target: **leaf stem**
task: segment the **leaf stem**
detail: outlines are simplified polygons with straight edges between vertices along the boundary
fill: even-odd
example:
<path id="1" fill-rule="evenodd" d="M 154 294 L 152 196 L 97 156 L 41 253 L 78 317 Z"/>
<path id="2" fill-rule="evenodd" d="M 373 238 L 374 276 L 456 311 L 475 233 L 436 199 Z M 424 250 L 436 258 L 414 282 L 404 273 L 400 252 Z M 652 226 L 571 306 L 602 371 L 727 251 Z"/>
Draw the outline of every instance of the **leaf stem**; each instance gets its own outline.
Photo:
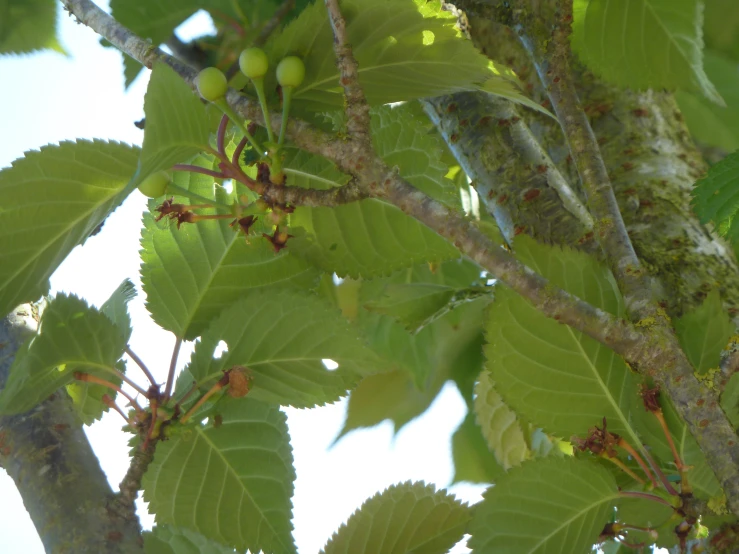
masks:
<path id="1" fill-rule="evenodd" d="M 231 160 L 231 164 L 236 167 L 240 168 L 239 163 L 239 158 L 245 148 L 248 141 L 247 137 L 243 137 L 237 145 L 232 156 Z"/>
<path id="2" fill-rule="evenodd" d="M 658 487 L 658 484 L 654 476 L 645 462 L 641 456 L 626 440 L 621 437 L 619 437 L 617 444 L 620 447 L 633 457 L 645 473 L 648 478 L 655 487 Z"/>
<path id="3" fill-rule="evenodd" d="M 199 408 L 213 395 L 225 387 L 229 381 L 228 373 L 225 373 L 223 378 L 222 378 L 211 387 L 190 409 L 180 420 L 182 424 L 186 423 Z"/>
<path id="4" fill-rule="evenodd" d="M 187 164 L 177 164 L 172 167 L 172 170 L 177 171 L 183 171 L 201 174 L 211 176 L 217 179 L 224 179 L 228 177 L 223 173 L 193 165 Z"/>
<path id="5" fill-rule="evenodd" d="M 113 383 L 93 375 L 80 372 L 74 372 L 74 378 L 79 381 L 87 382 L 104 386 L 124 396 L 139 414 L 144 411 L 134 398 L 120 388 L 120 387 Z"/>
<path id="6" fill-rule="evenodd" d="M 224 97 L 213 103 L 220 109 L 231 119 L 232 123 L 236 125 L 239 128 L 255 150 L 259 153 L 260 157 L 263 157 L 265 150 L 256 140 L 251 134 L 239 117 L 228 104 Z"/>
<path id="7" fill-rule="evenodd" d="M 644 454 L 650 466 L 653 470 L 668 493 L 674 496 L 680 496 L 676 490 L 669 481 L 664 473 L 651 455 L 647 450 L 644 450 Z"/>
<path id="8" fill-rule="evenodd" d="M 110 408 L 114 410 L 121 415 L 128 425 L 132 424 L 131 420 L 128 417 L 123 411 L 113 400 L 108 394 L 104 394 L 102 398 L 103 403 Z"/>
<path id="9" fill-rule="evenodd" d="M 620 459 L 616 457 L 612 457 L 604 454 L 602 457 L 611 462 L 635 480 L 643 486 L 646 482 L 641 478 L 633 471 L 624 464 Z"/>
<path id="10" fill-rule="evenodd" d="M 251 79 L 255 87 L 260 106 L 261 107 L 266 125 L 266 129 L 268 134 L 268 139 L 270 143 L 274 143 L 274 137 L 270 120 L 269 109 L 266 101 L 266 97 L 264 87 L 264 78 L 262 77 Z"/>
<path id="11" fill-rule="evenodd" d="M 670 447 L 676 467 L 681 477 L 681 492 L 684 494 L 691 493 L 692 489 L 688 481 L 686 468 L 677 450 L 665 419 L 664 414 L 661 408 L 656 409 L 658 410 L 651 411 L 659 423 Z"/>
<path id="12" fill-rule="evenodd" d="M 125 352 L 135 363 L 144 373 L 147 378 L 153 386 L 157 386 L 156 382 L 152 374 L 140 357 L 133 352 L 128 344 L 125 349 Z"/>
<path id="13" fill-rule="evenodd" d="M 174 376 L 179 353 L 183 338 L 177 337 L 174 345 L 173 350 L 163 397 L 163 402 L 166 403 L 170 397 L 174 382 Z"/>
<path id="14" fill-rule="evenodd" d="M 225 156 L 225 137 L 228 121 L 228 116 L 224 114 L 221 119 L 218 129 L 217 134 L 217 148 L 219 152 Z"/>
<path id="15" fill-rule="evenodd" d="M 124 374 L 113 367 L 111 368 L 112 372 L 124 382 L 131 386 L 133 388 L 140 394 L 146 398 L 148 396 L 148 392 L 138 385 Z"/>
<path id="16" fill-rule="evenodd" d="M 659 496 L 645 492 L 635 491 L 619 491 L 618 494 L 619 496 L 629 498 L 639 498 L 653 501 L 668 506 L 673 509 L 675 508 L 671 503 Z"/>

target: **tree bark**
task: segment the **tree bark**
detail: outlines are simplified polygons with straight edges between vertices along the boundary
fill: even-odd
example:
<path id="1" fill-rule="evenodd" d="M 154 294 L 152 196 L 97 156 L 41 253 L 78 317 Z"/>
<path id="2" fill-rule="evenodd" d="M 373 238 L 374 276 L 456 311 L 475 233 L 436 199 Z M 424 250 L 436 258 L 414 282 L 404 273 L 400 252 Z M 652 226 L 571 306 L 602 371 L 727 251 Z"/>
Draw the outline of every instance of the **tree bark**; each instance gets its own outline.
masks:
<path id="1" fill-rule="evenodd" d="M 58 554 L 98 553 L 102 552 L 119 553 L 143 552 L 140 524 L 137 517 L 123 516 L 110 508 L 115 497 L 72 407 L 70 398 L 61 389 L 27 414 L 0 417 L 0 463 L 14 481 L 47 552 Z M 38 329 L 38 314 L 36 306 L 25 304 L 15 310 L 0 322 L 0 385 L 4 384 L 16 354 Z"/>

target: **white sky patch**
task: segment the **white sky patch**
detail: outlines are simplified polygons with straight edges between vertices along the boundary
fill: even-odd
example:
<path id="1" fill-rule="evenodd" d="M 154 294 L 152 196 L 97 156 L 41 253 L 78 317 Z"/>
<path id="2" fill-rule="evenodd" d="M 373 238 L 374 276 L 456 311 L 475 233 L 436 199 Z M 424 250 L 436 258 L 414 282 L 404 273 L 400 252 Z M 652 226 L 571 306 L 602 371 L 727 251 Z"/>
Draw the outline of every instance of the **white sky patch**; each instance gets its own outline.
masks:
<path id="1" fill-rule="evenodd" d="M 226 342 L 222 340 L 221 340 L 216 347 L 216 348 L 213 355 L 214 359 L 217 359 L 222 357 L 228 350 L 228 346 Z"/>
<path id="2" fill-rule="evenodd" d="M 322 359 L 323 364 L 327 370 L 332 371 L 336 370 L 339 366 L 339 364 L 333 360 L 329 359 Z"/>

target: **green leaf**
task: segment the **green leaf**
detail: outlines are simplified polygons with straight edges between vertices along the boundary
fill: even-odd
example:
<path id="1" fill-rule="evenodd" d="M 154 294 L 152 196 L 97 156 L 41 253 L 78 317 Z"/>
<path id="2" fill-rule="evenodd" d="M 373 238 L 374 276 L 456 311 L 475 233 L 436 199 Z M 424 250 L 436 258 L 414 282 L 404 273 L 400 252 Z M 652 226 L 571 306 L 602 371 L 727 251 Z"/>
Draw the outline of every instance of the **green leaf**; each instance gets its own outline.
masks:
<path id="1" fill-rule="evenodd" d="M 58 146 L 47 146 L 38 151 L 27 152 L 24 158 L 14 161 L 11 167 L 0 171 L 0 307 L 0 313 L 5 314 L 21 303 L 36 300 L 48 291 L 48 279 L 75 246 L 83 242 L 93 231 L 126 197 L 124 188 L 135 171 L 139 152 L 137 148 L 117 143 L 79 141 L 62 143 Z"/>
<path id="2" fill-rule="evenodd" d="M 53 0 L 0 0 L 0 54 L 18 54 L 34 52 L 38 50 L 49 49 L 65 54 L 64 50 L 58 42 L 57 31 L 57 2 Z"/>
<path id="3" fill-rule="evenodd" d="M 275 406 L 248 397 L 239 399 L 225 398 L 218 405 L 219 417 L 210 419 L 207 424 L 188 427 L 158 445 L 154 459 L 143 478 L 144 500 L 148 502 L 158 524 L 169 524 L 194 530 L 208 538 L 240 550 L 263 551 L 276 554 L 296 552 L 291 534 L 291 499 L 295 475 L 285 415 Z"/>
<path id="4" fill-rule="evenodd" d="M 84 424 L 89 425 L 101 418 L 104 412 L 108 411 L 108 405 L 102 401 L 104 395 L 108 395 L 114 401 L 118 393 L 102 385 L 83 382 L 73 382 L 66 386 L 67 392 L 73 400 L 73 404 L 77 413 Z M 132 332 L 130 317 L 127 310 L 127 304 L 136 294 L 135 286 L 127 277 L 100 308 L 100 312 L 106 315 L 114 324 L 127 344 Z M 126 367 L 125 361 L 121 360 L 115 365 L 119 372 L 125 373 Z M 123 380 L 113 375 L 105 378 L 119 386 Z"/>
<path id="5" fill-rule="evenodd" d="M 438 135 L 430 134 L 427 126 L 429 120 L 419 121 L 413 114 L 411 104 L 405 104 L 396 107 L 384 106 L 373 109 L 371 113 L 373 143 L 376 151 L 390 167 L 398 167 L 401 175 L 415 187 L 437 200 L 457 209 L 462 209 L 458 189 L 454 182 L 446 178 L 449 168 L 442 162 L 443 154 L 443 146 Z"/>
<path id="6" fill-rule="evenodd" d="M 375 105 L 453 93 L 464 90 L 485 90 L 541 110 L 537 105 L 522 94 L 514 77 L 503 68 L 496 68 L 455 28 L 456 17 L 441 10 L 440 1 L 416 3 L 412 0 L 344 0 L 342 10 L 347 23 L 347 36 L 359 66 L 360 83 L 370 103 Z M 315 2 L 265 46 L 272 68 L 286 55 L 298 55 L 305 61 L 306 79 L 292 94 L 296 108 L 313 112 L 327 111 L 343 104 L 343 98 L 339 84 L 339 74 L 333 60 L 333 34 L 322 2 Z M 271 73 L 266 76 L 266 90 L 275 90 L 276 81 Z"/>
<path id="7" fill-rule="evenodd" d="M 573 49 L 592 71 L 607 80 L 619 85 L 636 89 L 657 88 L 681 89 L 699 92 L 713 102 L 723 106 L 723 101 L 703 69 L 702 58 L 703 43 L 702 39 L 703 5 L 702 0 L 577 0 L 574 9 L 573 36 L 572 41 Z"/>
<path id="8" fill-rule="evenodd" d="M 495 456 L 491 453 L 486 441 L 482 434 L 480 426 L 476 423 L 474 414 L 469 413 L 452 436 L 452 456 L 454 468 L 454 475 L 451 485 L 461 482 L 480 483 L 490 484 L 496 482 L 505 472 L 504 468 L 496 461 Z"/>
<path id="9" fill-rule="evenodd" d="M 610 431 L 625 436 L 632 445 L 639 445 L 640 441 L 630 422 L 630 412 L 637 397 L 637 390 L 631 371 L 617 354 L 579 331 L 546 317 L 510 289 L 500 287 L 489 313 L 486 353 L 489 369 L 496 388 L 506 403 L 519 415 L 549 433 L 563 437 L 585 434 L 605 417 Z M 536 244 L 532 239 L 520 237 L 514 246 L 518 259 L 560 287 L 597 307 L 617 316 L 624 314 L 623 304 L 616 284 L 609 270 L 581 252 Z"/>
<path id="10" fill-rule="evenodd" d="M 132 331 L 131 320 L 127 308 L 128 302 L 132 300 L 136 295 L 136 290 L 134 284 L 130 279 L 126 278 L 103 304 L 100 309 L 117 327 L 124 337 L 125 342 L 129 341 Z"/>
<path id="11" fill-rule="evenodd" d="M 222 371 L 236 365 L 247 367 L 253 377 L 252 389 L 249 394 L 256 399 L 299 407 L 307 407 L 337 400 L 362 377 L 378 370 L 379 359 L 362 343 L 356 330 L 349 326 L 339 313 L 320 299 L 304 292 L 268 290 L 250 294 L 227 309 L 214 321 L 196 346 L 189 370 L 199 386 L 211 385 L 222 376 Z M 225 341 L 229 350 L 217 359 L 212 359 L 219 341 Z M 340 364 L 336 370 L 328 370 L 322 362 L 326 358 Z"/>
<path id="12" fill-rule="evenodd" d="M 383 296 L 378 300 L 365 304 L 365 308 L 371 311 L 390 316 L 404 324 L 410 330 L 416 330 L 436 314 L 445 309 L 455 293 L 455 289 L 447 286 L 427 283 L 401 284 L 390 283 L 385 287 Z"/>
<path id="13" fill-rule="evenodd" d="M 734 223 L 734 217 L 739 207 L 739 151 L 731 154 L 711 167 L 706 175 L 696 182 L 693 191 L 693 204 L 695 211 L 702 223 L 713 222 L 720 234 L 728 236 L 732 240 L 739 240 L 739 220 Z"/>
<path id="14" fill-rule="evenodd" d="M 633 525 L 643 527 L 654 528 L 663 524 L 675 514 L 675 510 L 671 507 L 655 501 L 643 498 L 628 497 L 618 499 L 617 505 L 617 517 L 618 521 L 629 525 Z"/>
<path id="15" fill-rule="evenodd" d="M 706 72 L 727 104 L 725 108 L 707 100 L 703 96 L 685 91 L 677 91 L 675 96 L 678 102 L 680 110 L 693 137 L 704 144 L 721 148 L 729 152 L 739 149 L 739 69 L 736 62 L 715 51 L 708 49 L 704 51 L 704 66 Z"/>
<path id="16" fill-rule="evenodd" d="M 704 31 L 706 46 L 715 51 L 724 54 L 730 59 L 739 62 L 739 11 L 737 3 L 733 0 L 704 0 L 705 7 L 704 12 Z"/>
<path id="17" fill-rule="evenodd" d="M 163 63 L 157 63 L 153 68 L 146 94 L 144 108 L 146 123 L 139 167 L 135 183 L 157 171 L 170 169 L 174 164 L 187 161 L 207 147 L 209 139 L 209 122 L 204 105 L 199 98 L 172 68 Z"/>
<path id="18" fill-rule="evenodd" d="M 84 425 L 91 425 L 101 418 L 104 413 L 109 409 L 106 403 L 103 402 L 103 396 L 108 395 L 113 401 L 117 397 L 117 393 L 106 386 L 95 384 L 75 381 L 66 385 L 65 389 L 72 400 L 75 411 Z M 105 379 L 113 383 L 118 386 L 122 384 L 122 379 L 114 375 L 106 375 Z M 116 364 L 116 368 L 120 373 L 125 373 L 126 365 L 123 360 L 119 360 Z"/>
<path id="19" fill-rule="evenodd" d="M 570 554 L 589 553 L 612 512 L 619 493 L 614 479 L 605 469 L 594 463 L 573 458 L 555 458 L 549 457 L 526 463 L 511 470 L 484 494 L 484 499 L 476 508 L 469 532 L 473 535 L 468 543 L 474 554 L 510 552 L 536 554 L 563 552 Z"/>
<path id="20" fill-rule="evenodd" d="M 203 4 L 203 0 L 111 0 L 110 5 L 112 15 L 117 21 L 137 34 L 152 40 L 153 45 L 159 45 L 168 39 L 177 26 L 191 16 Z"/>
<path id="21" fill-rule="evenodd" d="M 40 323 L 39 333 L 23 346 L 15 358 L 6 384 L 0 395 L 0 413 L 11 414 L 26 412 L 61 387 L 74 381 L 74 372 L 96 374 L 108 380 L 114 374 L 113 369 L 124 351 L 125 341 L 121 332 L 105 314 L 91 307 L 75 296 L 57 295 L 44 310 Z"/>
<path id="22" fill-rule="evenodd" d="M 162 230 L 150 213 L 144 216 L 144 228 L 142 232 L 141 271 L 142 286 L 147 296 L 147 307 L 155 321 L 164 328 L 187 340 L 197 337 L 206 329 L 211 320 L 250 290 L 263 287 L 313 285 L 318 272 L 287 249 L 276 255 L 267 241 L 258 236 L 251 236 L 247 244 L 245 237 L 230 226 L 230 220 L 207 220 L 183 225 L 178 230 L 174 225 Z M 175 172 L 173 182 L 181 187 L 208 198 L 215 197 L 213 177 L 189 172 Z M 213 158 L 200 156 L 193 163 L 208 168 L 214 168 Z M 269 227 L 257 224 L 256 231 L 269 231 Z M 177 202 L 193 204 L 189 199 L 176 197 Z M 198 213 L 213 213 L 213 210 L 199 210 Z M 224 194 L 220 201 L 231 202 Z"/>
<path id="23" fill-rule="evenodd" d="M 489 447 L 499 464 L 506 470 L 519 465 L 531 456 L 521 424 L 516 415 L 504 402 L 500 395 L 495 391 L 493 381 L 488 372 L 483 371 L 475 388 L 475 400 L 474 405 L 476 418 Z"/>
<path id="24" fill-rule="evenodd" d="M 157 525 L 152 530 L 143 533 L 144 545 L 144 553 L 149 554 L 199 554 L 203 553 L 214 554 L 235 554 L 234 549 L 215 542 L 187 528 L 180 528 L 169 525 Z"/>
<path id="25" fill-rule="evenodd" d="M 421 223 L 404 214 L 399 208 L 374 198 L 330 208 L 322 207 L 314 208 L 298 207 L 291 217 L 291 225 L 304 228 L 305 233 L 295 239 L 295 249 L 312 263 L 325 271 L 336 273 L 340 276 L 362 277 L 366 278 L 389 274 L 396 270 L 423 262 L 436 263 L 457 257 L 459 253 L 451 244 Z"/>
<path id="26" fill-rule="evenodd" d="M 471 515 L 469 508 L 444 491 L 436 491 L 433 485 L 410 481 L 391 487 L 367 500 L 332 537 L 321 552 L 325 554 L 389 554 L 393 553 L 444 554 L 463 537 Z"/>
<path id="27" fill-rule="evenodd" d="M 703 374 L 713 368 L 718 368 L 722 352 L 734 333 L 736 328 L 728 314 L 724 311 L 718 290 L 712 290 L 701 305 L 677 320 L 674 325 L 680 343 L 688 358 L 698 373 Z"/>

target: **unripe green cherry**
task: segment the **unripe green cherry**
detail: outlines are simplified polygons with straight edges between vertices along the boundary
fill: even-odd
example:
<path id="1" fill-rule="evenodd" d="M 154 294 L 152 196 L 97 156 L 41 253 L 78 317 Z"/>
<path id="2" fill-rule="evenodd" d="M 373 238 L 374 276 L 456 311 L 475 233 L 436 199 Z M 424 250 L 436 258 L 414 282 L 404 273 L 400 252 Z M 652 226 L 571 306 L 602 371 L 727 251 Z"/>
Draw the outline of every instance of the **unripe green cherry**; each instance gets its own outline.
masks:
<path id="1" fill-rule="evenodd" d="M 241 70 L 244 75 L 251 79 L 257 79 L 263 77 L 267 72 L 269 65 L 267 57 L 265 53 L 261 48 L 256 47 L 252 47 L 243 50 L 240 55 L 239 60 L 239 65 Z"/>
<path id="2" fill-rule="evenodd" d="M 139 184 L 138 188 L 141 193 L 150 198 L 157 198 L 164 195 L 167 187 L 170 181 L 169 175 L 164 171 L 159 171 L 148 176 Z"/>
<path id="3" fill-rule="evenodd" d="M 297 87 L 303 82 L 305 75 L 305 66 L 302 60 L 296 56 L 289 56 L 282 59 L 279 63 L 276 69 L 276 75 L 278 83 L 283 87 Z"/>
<path id="4" fill-rule="evenodd" d="M 201 96 L 207 101 L 214 102 L 224 96 L 228 88 L 228 83 L 226 78 L 222 71 L 215 67 L 209 67 L 202 70 L 198 75 L 196 79 L 197 88 Z"/>

